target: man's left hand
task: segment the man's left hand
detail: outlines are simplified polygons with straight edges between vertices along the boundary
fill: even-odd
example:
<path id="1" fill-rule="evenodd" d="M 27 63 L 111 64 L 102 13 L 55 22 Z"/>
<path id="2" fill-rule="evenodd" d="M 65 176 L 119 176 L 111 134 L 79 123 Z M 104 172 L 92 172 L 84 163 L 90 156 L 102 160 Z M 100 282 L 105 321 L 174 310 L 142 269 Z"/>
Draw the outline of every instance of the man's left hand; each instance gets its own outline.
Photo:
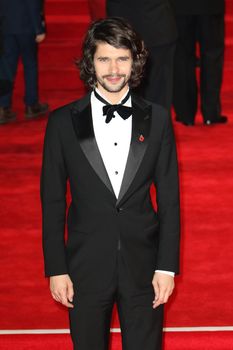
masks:
<path id="1" fill-rule="evenodd" d="M 174 277 L 171 276 L 160 272 L 155 272 L 152 282 L 155 294 L 155 297 L 153 301 L 153 307 L 154 309 L 160 305 L 166 303 L 168 300 L 173 291 L 175 285 L 174 281 Z"/>

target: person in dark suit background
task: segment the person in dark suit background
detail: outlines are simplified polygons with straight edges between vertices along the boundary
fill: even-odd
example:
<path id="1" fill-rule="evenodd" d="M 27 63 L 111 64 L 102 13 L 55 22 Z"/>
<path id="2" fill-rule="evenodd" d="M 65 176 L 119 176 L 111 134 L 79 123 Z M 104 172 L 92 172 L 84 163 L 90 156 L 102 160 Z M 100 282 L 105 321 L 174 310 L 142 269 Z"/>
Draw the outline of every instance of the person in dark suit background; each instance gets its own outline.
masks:
<path id="1" fill-rule="evenodd" d="M 45 103 L 39 103 L 38 98 L 38 75 L 37 52 L 37 44 L 43 41 L 45 37 L 45 31 L 42 19 L 42 8 L 43 4 L 41 0 L 1 0 L 0 5 L 0 10 L 2 18 L 3 53 L 0 60 L 0 72 L 2 79 L 10 80 L 13 82 L 16 74 L 19 57 L 21 56 L 24 68 L 25 88 L 25 95 L 24 99 L 25 105 L 25 117 L 32 118 L 47 112 L 49 106 Z M 5 95 L 0 97 L 0 117 L 1 123 L 6 123 L 15 119 L 17 115 L 11 110 L 12 102 L 13 84 L 10 92 Z"/>
<path id="2" fill-rule="evenodd" d="M 170 110 L 170 108 L 172 101 L 173 79 L 173 60 L 175 47 L 175 43 L 177 36 L 176 26 L 173 12 L 168 0 L 149 0 L 145 1 L 137 0 L 106 0 L 107 16 L 117 16 L 126 18 L 133 26 L 142 37 L 149 51 L 149 58 L 146 70 L 144 81 L 141 88 L 141 92 L 146 99 L 159 104 Z"/>
<path id="3" fill-rule="evenodd" d="M 0 75 L 0 96 L 2 96 L 10 92 L 11 88 L 11 84 L 12 84 L 10 80 L 5 78 L 6 79 L 2 79 Z M 2 26 L 3 20 L 1 16 L 0 17 L 0 59 L 3 52 L 3 39 Z"/>
<path id="4" fill-rule="evenodd" d="M 192 0 L 188 1 L 184 0 L 170 0 L 175 12 L 178 30 L 178 38 L 174 63 L 174 97 L 173 102 L 176 115 L 176 120 L 186 125 L 194 125 L 198 102 L 198 91 L 196 75 L 196 43 L 199 42 L 200 48 L 200 86 L 201 110 L 204 122 L 207 125 L 227 122 L 227 117 L 221 115 L 221 101 L 220 97 L 223 71 L 224 53 L 224 0 Z"/>
<path id="5" fill-rule="evenodd" d="M 121 327 L 123 350 L 161 350 L 163 305 L 168 299 L 174 289 L 174 274 L 179 272 L 179 192 L 176 149 L 170 114 L 167 110 L 160 106 L 147 101 L 131 93 L 131 89 L 140 83 L 146 58 L 146 52 L 143 42 L 125 20 L 117 18 L 108 18 L 93 23 L 89 29 L 83 45 L 83 56 L 79 63 L 81 77 L 92 90 L 84 98 L 55 110 L 49 117 L 45 138 L 41 179 L 41 191 L 43 226 L 43 246 L 45 266 L 45 275 L 50 278 L 50 291 L 55 300 L 70 308 L 70 320 L 71 334 L 75 350 L 107 350 L 113 303 L 117 303 Z M 64 240 L 64 229 L 66 225 L 66 194 L 67 180 L 70 184 L 72 201 L 69 207 L 67 219 L 68 241 Z M 152 206 L 150 194 L 151 183 L 156 185 L 157 212 Z"/>

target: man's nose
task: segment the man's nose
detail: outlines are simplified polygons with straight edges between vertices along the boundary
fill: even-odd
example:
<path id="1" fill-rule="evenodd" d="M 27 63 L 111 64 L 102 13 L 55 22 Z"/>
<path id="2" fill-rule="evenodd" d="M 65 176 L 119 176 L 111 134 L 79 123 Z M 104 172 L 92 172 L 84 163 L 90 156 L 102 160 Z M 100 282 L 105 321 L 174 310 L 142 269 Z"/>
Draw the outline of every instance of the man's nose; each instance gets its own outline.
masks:
<path id="1" fill-rule="evenodd" d="M 119 69 L 117 61 L 113 60 L 111 62 L 110 69 L 112 74 L 114 74 L 118 73 Z"/>

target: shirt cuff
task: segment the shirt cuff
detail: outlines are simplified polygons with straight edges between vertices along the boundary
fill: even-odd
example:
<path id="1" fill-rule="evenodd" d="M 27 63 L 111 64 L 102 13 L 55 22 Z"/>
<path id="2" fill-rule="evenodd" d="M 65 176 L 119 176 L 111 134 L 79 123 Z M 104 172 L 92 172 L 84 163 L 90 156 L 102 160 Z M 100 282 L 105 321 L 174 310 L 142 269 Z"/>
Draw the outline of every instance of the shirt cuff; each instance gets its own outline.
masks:
<path id="1" fill-rule="evenodd" d="M 163 273 L 169 275 L 173 277 L 175 276 L 175 273 L 170 271 L 160 270 L 155 270 L 155 272 L 158 272 Z"/>

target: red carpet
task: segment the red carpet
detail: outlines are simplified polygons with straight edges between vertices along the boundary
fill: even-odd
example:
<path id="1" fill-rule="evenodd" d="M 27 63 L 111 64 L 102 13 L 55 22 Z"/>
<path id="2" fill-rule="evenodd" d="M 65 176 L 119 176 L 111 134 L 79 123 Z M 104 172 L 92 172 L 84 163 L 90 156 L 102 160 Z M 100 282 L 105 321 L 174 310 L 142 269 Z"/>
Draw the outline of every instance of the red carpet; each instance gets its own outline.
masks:
<path id="1" fill-rule="evenodd" d="M 233 326 L 233 289 L 230 284 L 233 279 L 233 261 L 232 257 L 233 245 L 232 235 L 233 217 L 233 164 L 232 160 L 233 146 L 233 66 L 232 62 L 233 54 L 233 2 L 228 0 L 227 5 L 226 30 L 226 57 L 224 81 L 222 94 L 223 112 L 230 117 L 228 125 L 204 127 L 199 116 L 196 128 L 188 128 L 175 124 L 175 130 L 177 137 L 180 168 L 182 216 L 182 242 L 181 275 L 176 279 L 177 290 L 167 308 L 165 327 Z M 39 181 L 42 145 L 46 118 L 24 122 L 22 101 L 23 91 L 22 69 L 19 69 L 15 90 L 14 105 L 18 113 L 18 122 L 13 124 L 0 127 L 0 193 L 1 199 L 0 220 L 1 224 L 0 229 L 1 272 L 0 277 L 0 330 L 9 329 L 43 329 L 68 328 L 67 312 L 50 298 L 47 282 L 43 277 L 43 266 L 41 246 L 41 222 L 39 192 Z M 52 108 L 62 105 L 81 96 L 85 91 L 74 65 L 74 58 L 80 54 L 81 41 L 89 21 L 88 7 L 85 0 L 47 0 L 46 5 L 48 28 L 47 41 L 40 46 L 40 77 L 41 99 L 48 102 Z M 228 350 L 233 349 L 233 333 L 228 332 L 201 333 L 165 333 L 165 350 L 190 350 L 195 349 Z M 0 349 L 71 349 L 69 337 L 65 335 L 39 335 L 13 336 L 5 335 L 0 337 Z M 119 334 L 113 335 L 112 350 L 121 350 Z M 119 327 L 118 319 L 114 316 L 113 327 Z"/>
<path id="2" fill-rule="evenodd" d="M 166 333 L 164 341 L 164 349 L 169 350 L 219 350 L 233 350 L 232 334 L 223 332 L 201 332 L 195 333 L 194 337 L 192 333 L 188 333 Z M 2 336 L 0 348 L 2 350 L 16 349 L 25 350 L 39 350 L 43 349 L 58 350 L 72 350 L 72 344 L 69 335 L 32 335 L 22 336 L 17 335 L 13 336 Z M 111 350 L 122 350 L 120 334 L 114 334 L 111 339 Z"/>

